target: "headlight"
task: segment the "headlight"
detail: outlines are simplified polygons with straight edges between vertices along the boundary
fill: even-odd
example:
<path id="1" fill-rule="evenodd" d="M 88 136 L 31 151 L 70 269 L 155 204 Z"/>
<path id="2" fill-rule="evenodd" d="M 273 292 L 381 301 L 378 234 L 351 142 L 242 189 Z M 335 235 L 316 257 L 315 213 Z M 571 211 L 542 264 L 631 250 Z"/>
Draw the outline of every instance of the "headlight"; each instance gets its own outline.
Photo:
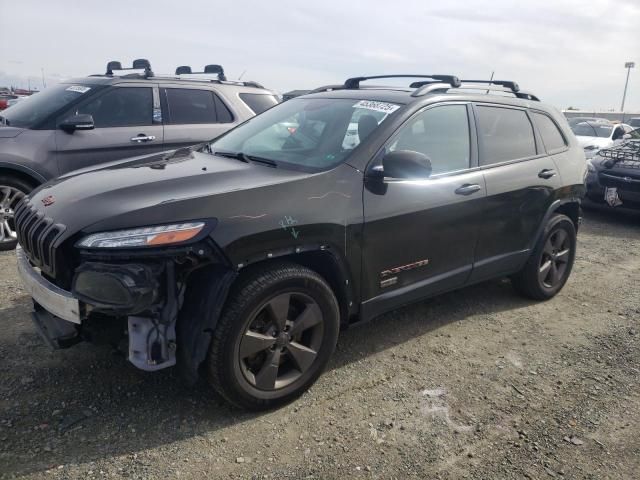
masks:
<path id="1" fill-rule="evenodd" d="M 75 246 L 87 248 L 117 248 L 136 247 L 169 245 L 183 242 L 192 239 L 201 232 L 205 225 L 205 222 L 193 222 L 168 225 L 136 228 L 124 230 L 105 232 L 88 235 L 79 241 Z"/>
<path id="2" fill-rule="evenodd" d="M 584 147 L 584 150 L 586 150 L 590 151 L 598 149 L 599 147 L 595 145 L 589 145 Z"/>

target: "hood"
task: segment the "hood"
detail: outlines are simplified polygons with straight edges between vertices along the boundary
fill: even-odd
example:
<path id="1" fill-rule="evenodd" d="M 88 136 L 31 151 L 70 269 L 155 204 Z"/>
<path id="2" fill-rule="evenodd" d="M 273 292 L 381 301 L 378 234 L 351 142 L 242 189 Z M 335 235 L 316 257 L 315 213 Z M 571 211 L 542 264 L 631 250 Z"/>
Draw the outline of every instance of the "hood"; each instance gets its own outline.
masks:
<path id="1" fill-rule="evenodd" d="M 0 125 L 0 138 L 13 138 L 24 132 L 25 130 L 26 129 L 22 128 L 7 126 Z"/>
<path id="2" fill-rule="evenodd" d="M 612 139 L 592 136 L 576 136 L 579 145 L 583 148 L 589 146 L 595 146 L 599 148 L 603 148 L 612 145 L 613 143 Z"/>
<path id="3" fill-rule="evenodd" d="M 210 218 L 214 218 L 225 211 L 225 194 L 241 190 L 259 190 L 263 187 L 310 176 L 310 174 L 255 164 L 193 151 L 189 148 L 174 152 L 153 155 L 72 173 L 46 184 L 31 194 L 31 202 L 47 216 L 66 226 L 67 237 L 79 231 L 87 233 L 104 230 Z"/>

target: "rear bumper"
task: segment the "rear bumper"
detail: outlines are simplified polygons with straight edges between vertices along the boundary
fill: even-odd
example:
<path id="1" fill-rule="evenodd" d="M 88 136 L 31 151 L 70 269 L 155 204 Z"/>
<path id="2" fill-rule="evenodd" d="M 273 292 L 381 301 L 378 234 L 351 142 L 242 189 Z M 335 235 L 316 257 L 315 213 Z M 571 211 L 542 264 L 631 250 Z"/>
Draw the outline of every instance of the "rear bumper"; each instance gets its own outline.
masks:
<path id="1" fill-rule="evenodd" d="M 25 289 L 31 295 L 35 302 L 52 315 L 60 319 L 77 324 L 81 324 L 80 305 L 80 301 L 69 292 L 58 287 L 41 276 L 38 270 L 31 265 L 26 255 L 19 245 L 16 250 L 17 262 L 17 268 Z"/>

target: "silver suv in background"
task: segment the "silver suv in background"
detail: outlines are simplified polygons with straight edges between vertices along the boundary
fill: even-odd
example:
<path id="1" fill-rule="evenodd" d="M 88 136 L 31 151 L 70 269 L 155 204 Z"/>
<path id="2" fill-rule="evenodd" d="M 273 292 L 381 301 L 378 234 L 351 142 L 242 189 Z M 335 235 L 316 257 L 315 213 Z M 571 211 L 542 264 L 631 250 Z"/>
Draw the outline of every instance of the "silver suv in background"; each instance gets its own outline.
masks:
<path id="1" fill-rule="evenodd" d="M 97 164 L 188 146 L 213 139 L 246 120 L 278 103 L 280 97 L 255 82 L 228 81 L 220 65 L 207 65 L 203 72 L 193 72 L 189 66 L 177 67 L 175 76 L 155 76 L 147 59 L 133 61 L 133 68 L 123 69 L 119 62 L 108 62 L 106 73 L 66 81 L 51 87 L 14 106 L 0 112 L 0 251 L 14 248 L 17 241 L 13 222 L 14 208 L 23 196 L 42 183 L 65 173 Z"/>

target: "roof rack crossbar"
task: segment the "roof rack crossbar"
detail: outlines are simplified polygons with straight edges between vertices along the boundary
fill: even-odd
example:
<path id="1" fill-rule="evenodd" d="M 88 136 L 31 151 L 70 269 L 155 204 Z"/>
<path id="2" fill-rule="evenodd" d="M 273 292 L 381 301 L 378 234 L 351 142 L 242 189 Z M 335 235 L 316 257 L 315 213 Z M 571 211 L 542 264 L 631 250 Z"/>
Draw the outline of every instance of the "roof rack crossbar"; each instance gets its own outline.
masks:
<path id="1" fill-rule="evenodd" d="M 180 66 L 176 68 L 175 75 L 187 75 L 185 74 L 193 75 L 199 75 L 203 74 L 210 75 L 217 75 L 218 79 L 222 81 L 226 81 L 227 79 L 224 73 L 224 68 L 220 65 L 215 64 L 205 65 L 203 72 L 193 72 L 190 66 Z"/>
<path id="2" fill-rule="evenodd" d="M 482 90 L 487 92 L 491 91 L 496 92 L 501 92 L 511 94 L 520 99 L 535 101 L 540 101 L 539 97 L 532 93 L 518 90 L 514 92 L 511 88 L 500 85 L 489 85 L 487 81 L 484 85 L 480 85 L 480 82 L 468 82 L 463 80 L 461 86 L 458 88 L 465 90 Z M 415 97 L 423 96 L 430 93 L 446 93 L 451 89 L 450 85 L 444 83 L 422 82 L 415 82 L 418 83 L 426 83 L 411 94 Z"/>
<path id="3" fill-rule="evenodd" d="M 344 89 L 356 89 L 360 88 L 360 82 L 367 80 L 377 79 L 398 78 L 427 78 L 440 81 L 447 83 L 452 87 L 457 87 L 460 85 L 460 81 L 458 77 L 451 75 L 428 75 L 420 74 L 416 75 L 412 74 L 396 74 L 392 75 L 387 75 L 367 76 L 355 77 L 347 79 L 344 84 Z"/>
<path id="4" fill-rule="evenodd" d="M 139 70 L 144 70 L 144 77 L 147 78 L 153 76 L 150 63 L 147 59 L 135 59 L 132 63 L 132 68 L 123 68 L 121 62 L 117 61 L 108 61 L 105 75 L 110 76 L 114 75 L 114 70 L 118 71 Z"/>
<path id="5" fill-rule="evenodd" d="M 475 83 L 493 85 L 498 85 L 510 89 L 513 93 L 517 93 L 520 89 L 518 84 L 514 81 L 506 80 L 470 80 L 464 79 L 460 81 L 463 83 Z"/>

